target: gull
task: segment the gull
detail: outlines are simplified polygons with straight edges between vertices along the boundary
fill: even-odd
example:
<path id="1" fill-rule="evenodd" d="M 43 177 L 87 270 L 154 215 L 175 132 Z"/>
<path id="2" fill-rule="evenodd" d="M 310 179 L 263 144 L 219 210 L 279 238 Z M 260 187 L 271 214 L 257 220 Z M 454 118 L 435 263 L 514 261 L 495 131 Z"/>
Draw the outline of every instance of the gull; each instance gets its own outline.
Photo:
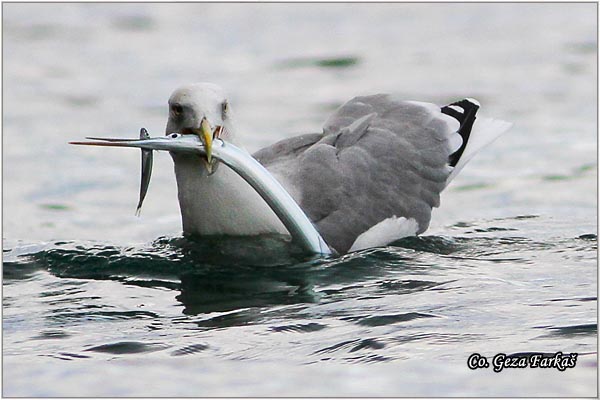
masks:
<path id="1" fill-rule="evenodd" d="M 248 179 L 246 169 L 254 168 L 238 153 L 228 153 L 243 148 L 244 144 L 235 124 L 232 109 L 225 93 L 219 86 L 209 83 L 196 83 L 177 88 L 169 98 L 169 114 L 164 139 L 149 139 L 144 129 L 139 140 L 89 138 L 106 142 L 72 142 L 76 144 L 90 144 L 170 151 L 174 165 L 184 235 L 201 236 L 214 235 L 249 236 L 269 234 L 293 235 L 300 220 L 311 226 L 302 230 L 315 229 L 316 240 L 326 242 L 324 247 L 340 254 L 389 244 L 404 237 L 422 234 L 429 226 L 432 209 L 440 206 L 440 194 L 474 155 L 510 128 L 512 124 L 502 120 L 475 116 L 481 106 L 476 100 L 468 98 L 443 106 L 418 101 L 402 101 L 391 95 L 381 94 L 356 97 L 341 106 L 326 121 L 321 133 L 306 134 L 282 140 L 247 157 L 265 170 L 266 180 L 261 184 Z M 264 191 L 280 190 L 284 205 L 274 203 Z M 143 171 L 139 210 L 149 179 Z M 280 207 L 289 208 L 294 216 L 284 219 Z M 227 157 L 236 157 L 247 167 L 241 167 Z"/>

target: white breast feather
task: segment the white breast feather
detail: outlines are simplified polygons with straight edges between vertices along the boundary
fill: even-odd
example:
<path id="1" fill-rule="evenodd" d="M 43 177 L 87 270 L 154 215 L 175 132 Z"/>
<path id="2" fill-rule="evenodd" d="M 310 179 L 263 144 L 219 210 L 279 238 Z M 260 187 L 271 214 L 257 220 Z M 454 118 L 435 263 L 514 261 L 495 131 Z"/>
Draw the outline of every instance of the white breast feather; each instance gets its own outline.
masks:
<path id="1" fill-rule="evenodd" d="M 183 229 L 184 233 L 203 235 L 256 235 L 270 233 L 288 234 L 287 230 L 278 218 L 256 191 L 233 171 L 224 165 L 220 165 L 214 175 L 208 176 L 206 171 L 199 157 L 181 156 L 175 156 L 175 170 L 178 188 L 178 194 L 182 217 Z"/>

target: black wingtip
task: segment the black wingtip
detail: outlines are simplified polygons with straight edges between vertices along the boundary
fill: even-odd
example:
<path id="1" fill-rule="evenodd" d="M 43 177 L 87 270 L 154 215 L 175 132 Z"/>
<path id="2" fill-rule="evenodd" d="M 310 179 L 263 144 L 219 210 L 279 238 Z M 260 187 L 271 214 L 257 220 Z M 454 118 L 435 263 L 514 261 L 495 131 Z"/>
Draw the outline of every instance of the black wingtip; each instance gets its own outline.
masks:
<path id="1" fill-rule="evenodd" d="M 479 103 L 472 99 L 464 99 L 445 106 L 441 108 L 441 112 L 454 118 L 459 122 L 460 126 L 458 132 L 461 136 L 463 140 L 461 147 L 455 152 L 449 156 L 449 164 L 454 167 L 457 164 L 465 149 L 471 133 L 474 122 L 476 118 L 476 114 L 479 108 Z"/>

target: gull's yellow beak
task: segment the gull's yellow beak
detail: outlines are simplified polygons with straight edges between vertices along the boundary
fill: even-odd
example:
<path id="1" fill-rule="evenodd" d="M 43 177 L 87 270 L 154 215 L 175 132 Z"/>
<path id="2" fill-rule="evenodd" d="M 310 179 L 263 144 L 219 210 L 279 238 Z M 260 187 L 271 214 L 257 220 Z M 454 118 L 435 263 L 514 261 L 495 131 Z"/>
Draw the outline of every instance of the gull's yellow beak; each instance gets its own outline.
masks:
<path id="1" fill-rule="evenodd" d="M 208 165 L 211 165 L 212 155 L 213 132 L 212 131 L 209 123 L 206 118 L 203 118 L 201 124 L 200 129 L 199 136 L 205 148 L 206 152 L 207 159 Z"/>

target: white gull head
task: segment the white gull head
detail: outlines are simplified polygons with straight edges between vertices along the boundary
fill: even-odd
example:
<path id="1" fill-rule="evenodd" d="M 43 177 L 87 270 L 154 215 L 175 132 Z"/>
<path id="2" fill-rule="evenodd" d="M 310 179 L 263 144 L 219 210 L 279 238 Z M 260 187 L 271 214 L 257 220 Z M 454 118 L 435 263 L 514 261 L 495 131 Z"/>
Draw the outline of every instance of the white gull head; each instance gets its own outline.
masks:
<path id="1" fill-rule="evenodd" d="M 218 126 L 225 128 L 220 137 L 235 144 L 232 113 L 230 106 L 224 91 L 217 85 L 210 83 L 195 83 L 180 87 L 173 92 L 169 99 L 169 114 L 165 134 L 168 135 L 172 133 L 187 133 L 191 131 L 200 129 L 202 120 L 205 118 L 213 129 Z"/>

